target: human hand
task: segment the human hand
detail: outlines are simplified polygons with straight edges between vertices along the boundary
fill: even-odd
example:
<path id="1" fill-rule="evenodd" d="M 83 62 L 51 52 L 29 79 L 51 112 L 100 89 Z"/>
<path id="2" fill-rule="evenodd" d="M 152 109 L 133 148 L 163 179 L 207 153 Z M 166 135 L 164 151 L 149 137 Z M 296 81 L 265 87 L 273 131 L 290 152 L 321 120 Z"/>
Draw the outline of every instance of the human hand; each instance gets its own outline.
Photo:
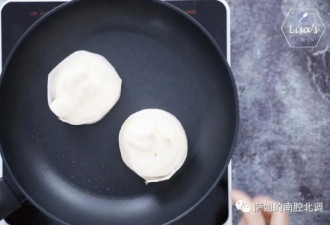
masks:
<path id="1" fill-rule="evenodd" d="M 264 210 L 260 210 L 260 212 L 255 212 L 253 206 L 258 203 L 259 204 L 276 203 L 276 201 L 268 197 L 264 196 L 259 196 L 252 199 L 252 198 L 245 193 L 241 191 L 237 190 L 232 190 L 232 195 L 231 193 L 232 201 L 235 205 L 236 201 L 243 200 L 251 207 L 251 212 L 249 213 L 242 213 L 242 217 L 238 225 L 289 225 L 289 216 L 287 213 L 281 212 L 265 212 Z"/>

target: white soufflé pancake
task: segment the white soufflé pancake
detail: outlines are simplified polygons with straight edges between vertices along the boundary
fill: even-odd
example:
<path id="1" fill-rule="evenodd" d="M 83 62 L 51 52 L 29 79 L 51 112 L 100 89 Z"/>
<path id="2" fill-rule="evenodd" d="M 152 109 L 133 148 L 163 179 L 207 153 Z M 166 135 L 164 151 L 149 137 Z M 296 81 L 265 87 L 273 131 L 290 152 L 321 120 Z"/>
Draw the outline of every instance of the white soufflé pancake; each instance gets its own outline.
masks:
<path id="1" fill-rule="evenodd" d="M 117 102 L 121 94 L 121 87 L 122 81 L 115 69 L 103 56 L 93 53 L 85 51 L 76 51 L 61 62 L 51 71 L 48 77 L 48 103 L 51 110 L 61 121 L 74 125 L 79 125 L 92 124 L 101 120 L 112 108 Z"/>
<path id="2" fill-rule="evenodd" d="M 187 156 L 188 148 L 187 136 L 183 127 L 179 120 L 171 114 L 165 111 L 158 109 L 146 109 L 131 115 L 124 123 L 121 128 L 119 135 L 119 144 L 122 158 L 125 164 L 139 176 L 146 180 L 147 183 L 168 180 L 181 168 L 185 161 Z"/>

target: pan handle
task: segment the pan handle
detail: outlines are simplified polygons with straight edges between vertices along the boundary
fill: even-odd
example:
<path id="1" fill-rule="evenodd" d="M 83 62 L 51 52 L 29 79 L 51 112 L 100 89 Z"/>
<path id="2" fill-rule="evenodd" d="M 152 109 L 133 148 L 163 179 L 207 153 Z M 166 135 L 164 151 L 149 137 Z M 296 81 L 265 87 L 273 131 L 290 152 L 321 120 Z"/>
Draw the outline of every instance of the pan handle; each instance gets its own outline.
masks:
<path id="1" fill-rule="evenodd" d="M 0 220 L 3 219 L 8 216 L 17 209 L 21 206 L 21 204 L 17 197 L 15 195 L 10 188 L 3 178 L 0 178 Z"/>

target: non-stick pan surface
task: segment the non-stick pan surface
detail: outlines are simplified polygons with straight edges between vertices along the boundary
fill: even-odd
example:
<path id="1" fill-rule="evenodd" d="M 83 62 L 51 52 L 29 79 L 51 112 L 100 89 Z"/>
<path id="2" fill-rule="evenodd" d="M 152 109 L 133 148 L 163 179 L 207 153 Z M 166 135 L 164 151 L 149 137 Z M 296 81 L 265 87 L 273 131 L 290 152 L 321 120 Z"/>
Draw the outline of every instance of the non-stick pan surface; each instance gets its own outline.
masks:
<path id="1" fill-rule="evenodd" d="M 26 197 L 44 212 L 63 223 L 84 225 L 123 224 L 160 224 L 172 221 L 186 213 L 202 200 L 217 182 L 229 161 L 236 137 L 238 120 L 238 105 L 235 87 L 230 71 L 214 42 L 199 25 L 168 4 L 150 0 L 95 0 L 71 2 L 56 10 L 37 23 L 22 39 L 11 56 L 4 70 L 0 90 L 0 138 L 3 157 L 19 187 Z M 83 126 L 72 126 L 61 122 L 50 110 L 47 103 L 47 74 L 62 60 L 76 50 L 87 50 L 105 56 L 114 66 L 123 80 L 122 94 L 118 103 L 103 120 L 93 125 Z M 171 112 L 182 122 L 188 136 L 189 148 L 188 157 L 182 169 L 169 181 L 145 185 L 143 180 L 126 167 L 121 158 L 118 143 L 118 135 L 121 125 L 130 114 L 146 108 L 159 108 Z"/>

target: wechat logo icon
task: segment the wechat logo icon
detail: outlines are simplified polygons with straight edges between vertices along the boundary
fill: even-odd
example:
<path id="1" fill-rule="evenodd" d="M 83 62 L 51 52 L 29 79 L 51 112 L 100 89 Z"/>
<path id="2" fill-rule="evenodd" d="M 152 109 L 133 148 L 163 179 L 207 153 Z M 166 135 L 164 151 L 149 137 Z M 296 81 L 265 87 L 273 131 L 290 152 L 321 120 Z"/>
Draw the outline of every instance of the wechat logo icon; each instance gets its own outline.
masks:
<path id="1" fill-rule="evenodd" d="M 248 205 L 246 201 L 242 200 L 238 200 L 240 201 L 237 201 L 235 205 L 237 210 L 240 211 L 242 211 L 244 213 L 250 213 L 251 211 L 250 205 Z"/>

